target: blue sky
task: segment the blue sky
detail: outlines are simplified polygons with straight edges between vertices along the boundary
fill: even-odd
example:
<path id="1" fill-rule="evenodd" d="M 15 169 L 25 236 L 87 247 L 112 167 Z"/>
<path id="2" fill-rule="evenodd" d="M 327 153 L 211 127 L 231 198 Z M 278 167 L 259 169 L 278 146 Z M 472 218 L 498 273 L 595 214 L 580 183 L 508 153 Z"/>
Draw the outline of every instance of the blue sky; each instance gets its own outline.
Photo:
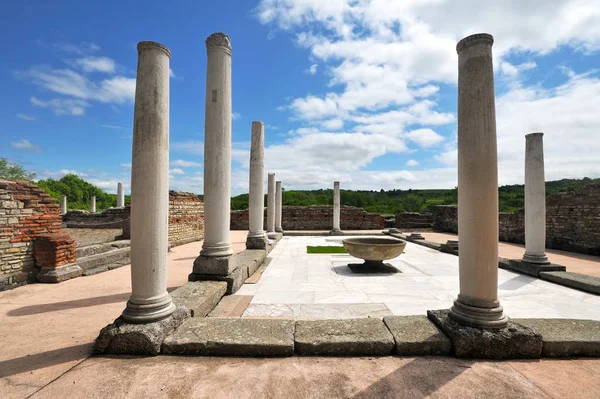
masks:
<path id="1" fill-rule="evenodd" d="M 280 0 L 208 2 L 178 1 L 174 5 L 156 1 L 54 2 L 40 1 L 11 2 L 4 6 L 0 31 L 4 54 L 0 63 L 0 156 L 22 164 L 42 178 L 74 173 L 112 193 L 118 181 L 129 187 L 137 41 L 156 40 L 171 49 L 171 188 L 199 193 L 203 192 L 203 138 L 206 53 L 204 39 L 218 30 L 231 36 L 233 51 L 233 194 L 247 192 L 250 129 L 253 119 L 266 124 L 266 168 L 277 174 L 287 188 L 326 188 L 339 179 L 344 189 L 443 188 L 456 186 L 456 42 L 466 35 L 482 31 L 495 35 L 494 44 L 500 184 L 523 183 L 524 134 L 534 131 L 545 131 L 546 179 L 569 177 L 600 177 L 600 71 L 600 3 L 572 0 L 501 1 L 483 8 L 474 0 L 387 0 Z"/>

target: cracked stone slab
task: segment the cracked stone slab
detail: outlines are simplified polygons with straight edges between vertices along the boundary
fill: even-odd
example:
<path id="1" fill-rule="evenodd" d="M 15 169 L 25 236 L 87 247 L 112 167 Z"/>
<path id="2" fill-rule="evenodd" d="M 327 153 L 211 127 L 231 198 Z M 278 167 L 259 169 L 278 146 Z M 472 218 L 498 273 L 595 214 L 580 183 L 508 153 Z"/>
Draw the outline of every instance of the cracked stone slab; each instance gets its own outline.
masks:
<path id="1" fill-rule="evenodd" d="M 102 329 L 94 344 L 94 353 L 99 354 L 159 355 L 161 346 L 165 338 L 184 322 L 189 316 L 188 309 L 178 307 L 172 315 L 164 319 L 157 322 L 142 324 L 134 324 L 126 323 L 120 316 L 111 324 Z"/>
<path id="2" fill-rule="evenodd" d="M 217 305 L 226 292 L 227 288 L 227 283 L 222 281 L 197 281 L 195 282 L 189 282 L 178 288 L 170 293 L 172 300 L 177 305 L 190 310 L 191 317 L 204 317 L 210 313 Z"/>
<path id="3" fill-rule="evenodd" d="M 600 277 L 593 276 L 570 272 L 561 271 L 556 271 L 552 272 L 540 272 L 539 275 L 541 279 L 553 282 L 565 286 L 598 295 L 600 295 Z"/>
<path id="4" fill-rule="evenodd" d="M 449 310 L 427 310 L 427 317 L 451 339 L 454 354 L 460 358 L 503 359 L 521 359 L 540 358 L 542 351 L 542 335 L 531 328 L 509 320 L 507 327 L 499 329 L 480 329 L 462 325 L 449 318 Z"/>
<path id="5" fill-rule="evenodd" d="M 394 338 L 381 319 L 361 319 L 329 320 L 315 320 L 297 321 L 295 337 L 296 353 L 304 355 L 364 356 L 377 355 L 390 355 L 394 348 Z"/>
<path id="6" fill-rule="evenodd" d="M 519 260 L 510 259 L 508 263 L 508 270 L 523 274 L 529 275 L 534 277 L 538 277 L 541 272 L 546 272 L 559 271 L 563 272 L 566 271 L 566 267 L 561 265 L 553 264 L 536 264 L 523 261 Z"/>
<path id="7" fill-rule="evenodd" d="M 170 336 L 163 343 L 162 352 L 166 354 L 200 355 L 211 356 L 240 356 L 277 357 L 292 356 L 294 352 L 294 322 L 290 320 L 282 320 L 231 318 L 191 318 L 185 322 Z"/>
<path id="8" fill-rule="evenodd" d="M 44 283 L 56 283 L 64 281 L 81 276 L 83 271 L 79 265 L 75 263 L 70 264 L 56 267 L 42 267 L 36 277 L 39 282 Z"/>
<path id="9" fill-rule="evenodd" d="M 600 357 L 600 321 L 590 320 L 560 319 L 515 319 L 514 321 L 522 325 L 532 328 L 541 334 L 543 343 L 542 354 L 545 357 L 562 357 L 585 356 Z"/>
<path id="10" fill-rule="evenodd" d="M 395 353 L 399 355 L 406 356 L 439 355 L 447 355 L 451 353 L 452 344 L 449 338 L 424 316 L 389 316 L 382 318 L 385 324 L 393 335 L 395 342 Z"/>

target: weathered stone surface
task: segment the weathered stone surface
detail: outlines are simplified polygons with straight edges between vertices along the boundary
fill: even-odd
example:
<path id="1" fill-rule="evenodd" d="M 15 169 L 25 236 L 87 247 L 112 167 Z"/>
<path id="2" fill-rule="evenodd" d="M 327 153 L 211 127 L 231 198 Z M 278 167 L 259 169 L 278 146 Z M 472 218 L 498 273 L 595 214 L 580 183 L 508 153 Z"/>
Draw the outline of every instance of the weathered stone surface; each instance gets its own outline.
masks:
<path id="1" fill-rule="evenodd" d="M 295 344 L 297 353 L 301 355 L 326 355 L 351 356 L 390 355 L 394 348 L 394 338 L 381 319 L 371 318 L 362 318 L 360 319 L 332 320 L 309 320 L 296 322 Z"/>
<path id="2" fill-rule="evenodd" d="M 294 322 L 290 320 L 270 319 L 222 318 L 190 318 L 170 336 L 164 342 L 162 348 L 163 353 L 168 354 L 202 355 L 215 356 L 252 356 L 269 357 L 292 356 L 294 352 Z"/>
<path id="3" fill-rule="evenodd" d="M 558 284 L 588 292 L 598 295 L 600 295 L 600 278 L 598 277 L 576 273 L 561 271 L 553 272 L 540 272 L 539 277 L 542 279 L 553 282 Z"/>
<path id="4" fill-rule="evenodd" d="M 56 283 L 64 281 L 81 276 L 83 271 L 77 264 L 70 264 L 57 267 L 42 267 L 36 277 L 39 282 L 46 283 Z"/>
<path id="5" fill-rule="evenodd" d="M 542 356 L 549 357 L 600 356 L 600 321 L 590 320 L 558 319 L 514 319 L 515 322 L 533 329 L 541 334 L 543 343 L 542 352 Z"/>
<path id="6" fill-rule="evenodd" d="M 123 321 L 122 317 L 117 318 L 115 322 L 103 328 L 95 341 L 94 352 L 98 354 L 120 354 L 143 355 L 159 355 L 161 346 L 166 337 L 181 325 L 189 316 L 189 310 L 182 308 L 177 308 L 171 316 L 157 322 L 142 324 L 130 324 Z"/>
<path id="7" fill-rule="evenodd" d="M 528 275 L 535 277 L 538 277 L 540 272 L 562 271 L 562 272 L 566 271 L 566 267 L 561 265 L 553 264 L 539 264 L 531 263 L 520 260 L 515 260 L 511 259 L 508 263 L 508 270 Z"/>
<path id="8" fill-rule="evenodd" d="M 261 249 L 266 250 L 268 247 L 268 239 L 265 234 L 264 236 L 256 237 L 247 237 L 246 244 L 246 248 L 249 249 Z"/>
<path id="9" fill-rule="evenodd" d="M 433 215 L 430 213 L 406 212 L 400 212 L 395 214 L 395 227 L 401 229 L 426 228 L 431 228 L 433 224 Z"/>
<path id="10" fill-rule="evenodd" d="M 425 316 L 389 316 L 382 318 L 385 324 L 393 335 L 395 342 L 395 353 L 399 355 L 408 356 L 431 355 L 447 355 L 450 353 L 452 346 L 450 339 L 442 332 Z"/>
<path id="11" fill-rule="evenodd" d="M 195 259 L 193 266 L 193 273 L 197 274 L 226 276 L 232 273 L 235 268 L 231 258 L 233 256 L 222 256 L 217 257 L 200 255 Z"/>
<path id="12" fill-rule="evenodd" d="M 190 313 L 192 317 L 204 317 L 212 311 L 226 293 L 228 283 L 220 281 L 199 281 L 197 282 L 189 282 L 178 288 L 170 293 L 173 303 L 177 306 L 182 308 L 189 309 Z"/>
<path id="13" fill-rule="evenodd" d="M 505 359 L 540 358 L 542 349 L 542 335 L 530 328 L 509 320 L 507 327 L 499 329 L 480 329 L 461 325 L 448 317 L 449 310 L 427 310 L 427 317 L 451 339 L 454 354 L 460 358 Z"/>
<path id="14" fill-rule="evenodd" d="M 76 261 L 83 270 L 90 270 L 114 263 L 119 263 L 126 264 L 130 263 L 130 247 L 125 247 L 123 248 L 112 249 L 112 250 L 80 258 Z"/>

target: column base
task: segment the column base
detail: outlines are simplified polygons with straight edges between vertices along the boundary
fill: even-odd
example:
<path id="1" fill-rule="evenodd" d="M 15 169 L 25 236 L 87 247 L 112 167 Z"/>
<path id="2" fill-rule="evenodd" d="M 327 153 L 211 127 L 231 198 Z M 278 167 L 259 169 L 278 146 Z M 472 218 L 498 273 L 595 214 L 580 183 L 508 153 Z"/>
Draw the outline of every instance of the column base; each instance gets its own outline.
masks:
<path id="1" fill-rule="evenodd" d="M 232 256 L 206 256 L 201 253 L 194 262 L 192 274 L 214 275 L 225 276 L 229 275 L 236 268 L 232 261 Z"/>
<path id="2" fill-rule="evenodd" d="M 200 255 L 208 257 L 225 257 L 233 255 L 233 251 L 232 249 L 231 242 L 227 242 L 223 243 L 219 243 L 210 245 L 205 244 L 204 242 Z"/>
<path id="3" fill-rule="evenodd" d="M 267 232 L 267 237 L 269 240 L 273 240 L 277 238 L 277 234 L 279 233 L 272 231 L 274 232 Z"/>
<path id="4" fill-rule="evenodd" d="M 522 259 L 522 261 L 527 263 L 534 264 L 546 265 L 551 263 L 548 258 L 545 254 L 541 255 L 532 255 L 525 253 Z"/>
<path id="5" fill-rule="evenodd" d="M 523 260 L 514 260 L 510 259 L 508 263 L 508 269 L 515 272 L 528 275 L 534 277 L 539 277 L 539 273 L 541 272 L 562 271 L 566 271 L 566 267 L 561 265 L 553 264 L 550 263 L 546 264 L 533 263 L 527 262 Z"/>
<path id="6" fill-rule="evenodd" d="M 278 233 L 279 233 L 283 234 L 284 232 L 282 228 L 277 228 L 274 230 Z"/>
<path id="7" fill-rule="evenodd" d="M 248 235 L 246 242 L 246 248 L 249 249 L 267 249 L 269 244 L 267 236 L 264 233 L 263 235 L 253 236 Z"/>
<path id="8" fill-rule="evenodd" d="M 172 315 L 176 308 L 171 299 L 170 295 L 166 291 L 165 294 L 161 297 L 149 300 L 137 300 L 132 298 L 128 301 L 125 309 L 122 314 L 122 317 L 125 322 L 133 324 L 142 324 L 156 322 L 166 318 Z"/>
<path id="9" fill-rule="evenodd" d="M 449 312 L 450 319 L 462 325 L 478 328 L 492 329 L 505 328 L 509 319 L 503 314 L 503 307 L 497 304 L 493 307 L 479 307 L 464 303 L 467 302 L 460 294 L 452 307 Z"/>
<path id="10" fill-rule="evenodd" d="M 342 230 L 340 229 L 332 229 L 329 233 L 330 235 L 335 236 L 343 236 L 344 234 Z"/>

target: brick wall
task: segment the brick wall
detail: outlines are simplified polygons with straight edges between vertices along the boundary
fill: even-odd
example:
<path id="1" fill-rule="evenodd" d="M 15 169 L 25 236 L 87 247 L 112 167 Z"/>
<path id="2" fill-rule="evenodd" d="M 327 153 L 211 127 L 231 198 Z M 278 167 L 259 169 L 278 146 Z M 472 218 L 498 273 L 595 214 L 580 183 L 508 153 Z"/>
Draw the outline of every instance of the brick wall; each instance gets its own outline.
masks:
<path id="1" fill-rule="evenodd" d="M 546 198 L 546 247 L 550 248 L 595 255 L 600 255 L 600 184 L 593 184 L 577 188 L 572 192 L 552 194 Z M 501 241 L 524 243 L 524 214 L 522 210 L 514 213 L 499 213 L 499 236 Z M 434 221 L 433 226 L 434 230 L 457 233 L 457 206 L 435 206 L 432 210 Z"/>
<path id="2" fill-rule="evenodd" d="M 402 229 L 403 228 L 431 228 L 433 224 L 433 215 L 429 213 L 403 212 L 395 214 L 395 223 L 394 227 Z"/>
<path id="3" fill-rule="evenodd" d="M 333 223 L 333 206 L 282 206 L 282 226 L 283 230 L 331 230 Z M 360 208 L 348 206 L 342 206 L 340 214 L 340 228 L 343 230 L 371 230 L 384 228 L 384 218 L 377 214 L 367 212 Z M 232 230 L 248 230 L 248 210 L 231 211 L 231 221 L 230 226 Z M 265 214 L 264 225 L 266 227 L 266 207 L 264 213 Z"/>
<path id="4" fill-rule="evenodd" d="M 12 288 L 35 280 L 35 265 L 34 246 L 37 238 L 42 235 L 62 232 L 61 218 L 59 214 L 59 204 L 35 184 L 23 181 L 16 181 L 0 180 L 0 290 Z"/>
<path id="5" fill-rule="evenodd" d="M 204 236 L 204 210 L 203 203 L 196 194 L 174 191 L 169 191 L 169 247 L 180 245 L 194 241 L 202 240 Z"/>

